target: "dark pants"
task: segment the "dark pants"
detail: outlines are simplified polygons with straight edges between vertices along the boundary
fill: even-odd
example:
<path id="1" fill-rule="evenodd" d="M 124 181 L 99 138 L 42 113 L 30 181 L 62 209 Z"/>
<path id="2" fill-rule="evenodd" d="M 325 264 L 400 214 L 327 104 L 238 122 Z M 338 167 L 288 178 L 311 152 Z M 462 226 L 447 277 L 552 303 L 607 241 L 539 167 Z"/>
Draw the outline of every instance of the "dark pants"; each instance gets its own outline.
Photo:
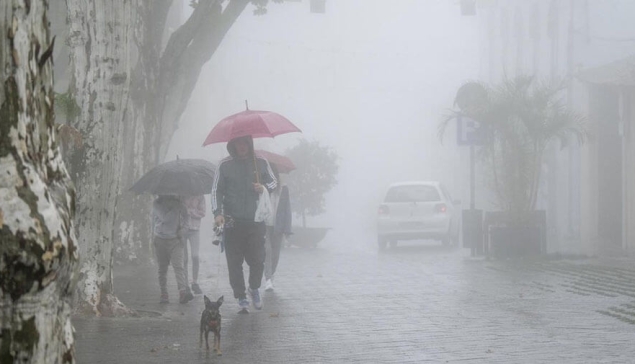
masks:
<path id="1" fill-rule="evenodd" d="M 249 287 L 253 289 L 260 288 L 262 278 L 264 269 L 265 253 L 265 224 L 245 221 L 235 221 L 234 226 L 225 230 L 225 250 L 229 273 L 230 284 L 233 290 L 235 298 L 239 299 L 246 298 L 246 290 L 243 272 L 243 261 L 245 261 L 249 267 Z"/>

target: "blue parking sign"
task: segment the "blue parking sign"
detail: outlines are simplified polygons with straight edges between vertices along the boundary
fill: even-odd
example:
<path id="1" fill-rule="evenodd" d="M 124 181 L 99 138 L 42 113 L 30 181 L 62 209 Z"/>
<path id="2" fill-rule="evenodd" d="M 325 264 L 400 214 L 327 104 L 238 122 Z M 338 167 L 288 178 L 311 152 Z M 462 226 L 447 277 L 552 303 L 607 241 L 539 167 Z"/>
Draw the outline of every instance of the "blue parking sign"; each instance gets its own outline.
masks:
<path id="1" fill-rule="evenodd" d="M 463 146 L 480 146 L 485 144 L 487 140 L 487 130 L 485 126 L 478 122 L 472 119 L 465 116 L 458 116 L 456 120 L 457 120 L 457 144 Z"/>

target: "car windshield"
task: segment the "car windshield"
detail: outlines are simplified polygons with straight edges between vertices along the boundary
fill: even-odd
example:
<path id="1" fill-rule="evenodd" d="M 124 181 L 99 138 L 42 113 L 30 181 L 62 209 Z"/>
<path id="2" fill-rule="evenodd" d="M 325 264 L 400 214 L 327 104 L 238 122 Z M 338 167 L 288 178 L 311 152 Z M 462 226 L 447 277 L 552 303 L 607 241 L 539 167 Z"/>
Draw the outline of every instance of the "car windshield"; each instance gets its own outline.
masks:
<path id="1" fill-rule="evenodd" d="M 418 185 L 411 185 L 409 186 L 397 186 L 390 189 L 387 194 L 385 202 L 389 203 L 402 202 L 432 202 L 440 200 L 440 196 L 436 188 L 432 186 Z"/>

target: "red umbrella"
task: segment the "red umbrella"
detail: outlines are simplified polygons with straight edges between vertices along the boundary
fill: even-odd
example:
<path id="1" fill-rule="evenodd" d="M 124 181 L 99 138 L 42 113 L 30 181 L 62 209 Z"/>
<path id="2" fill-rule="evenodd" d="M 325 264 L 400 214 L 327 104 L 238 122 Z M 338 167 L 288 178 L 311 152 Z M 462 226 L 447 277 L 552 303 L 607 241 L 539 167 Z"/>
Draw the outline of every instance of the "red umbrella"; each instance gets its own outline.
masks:
<path id="1" fill-rule="evenodd" d="M 273 112 L 267 111 L 247 110 L 227 117 L 220 121 L 211 131 L 205 140 L 203 146 L 215 143 L 228 142 L 232 139 L 249 135 L 253 138 L 270 137 L 274 137 L 283 134 L 295 132 L 301 132 L 301 130 L 283 116 Z"/>
<path id="2" fill-rule="evenodd" d="M 292 160 L 287 157 L 274 153 L 262 150 L 256 150 L 255 153 L 262 158 L 266 159 L 270 164 L 274 164 L 278 170 L 279 173 L 288 173 L 296 169 L 296 167 Z"/>

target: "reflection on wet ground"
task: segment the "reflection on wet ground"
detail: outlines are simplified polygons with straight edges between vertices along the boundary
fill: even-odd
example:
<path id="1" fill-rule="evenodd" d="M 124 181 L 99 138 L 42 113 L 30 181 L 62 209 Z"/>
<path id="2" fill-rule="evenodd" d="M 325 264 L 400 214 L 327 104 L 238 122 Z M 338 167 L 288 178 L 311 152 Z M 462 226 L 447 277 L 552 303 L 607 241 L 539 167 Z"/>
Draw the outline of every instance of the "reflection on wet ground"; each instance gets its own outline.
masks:
<path id="1" fill-rule="evenodd" d="M 540 363 L 629 362 L 635 355 L 632 343 L 635 320 L 635 270 L 625 266 L 610 266 L 603 262 L 584 260 L 491 261 L 469 257 L 469 250 L 445 247 L 435 242 L 415 242 L 402 244 L 381 254 L 365 238 L 354 243 L 333 235 L 315 249 L 287 248 L 283 250 L 274 293 L 264 293 L 265 309 L 246 315 L 236 315 L 237 305 L 231 298 L 224 259 L 211 244 L 204 253 L 201 286 L 212 299 L 224 294 L 222 359 L 198 349 L 198 323 L 203 306 L 201 296 L 187 305 L 171 304 L 163 307 L 158 304 L 158 287 L 155 267 L 118 267 L 115 284 L 118 294 L 125 303 L 142 311 L 139 318 L 97 319 L 76 319 L 78 362 L 103 363 L 121 362 L 150 363 L 196 362 L 259 363 L 434 362 Z"/>

